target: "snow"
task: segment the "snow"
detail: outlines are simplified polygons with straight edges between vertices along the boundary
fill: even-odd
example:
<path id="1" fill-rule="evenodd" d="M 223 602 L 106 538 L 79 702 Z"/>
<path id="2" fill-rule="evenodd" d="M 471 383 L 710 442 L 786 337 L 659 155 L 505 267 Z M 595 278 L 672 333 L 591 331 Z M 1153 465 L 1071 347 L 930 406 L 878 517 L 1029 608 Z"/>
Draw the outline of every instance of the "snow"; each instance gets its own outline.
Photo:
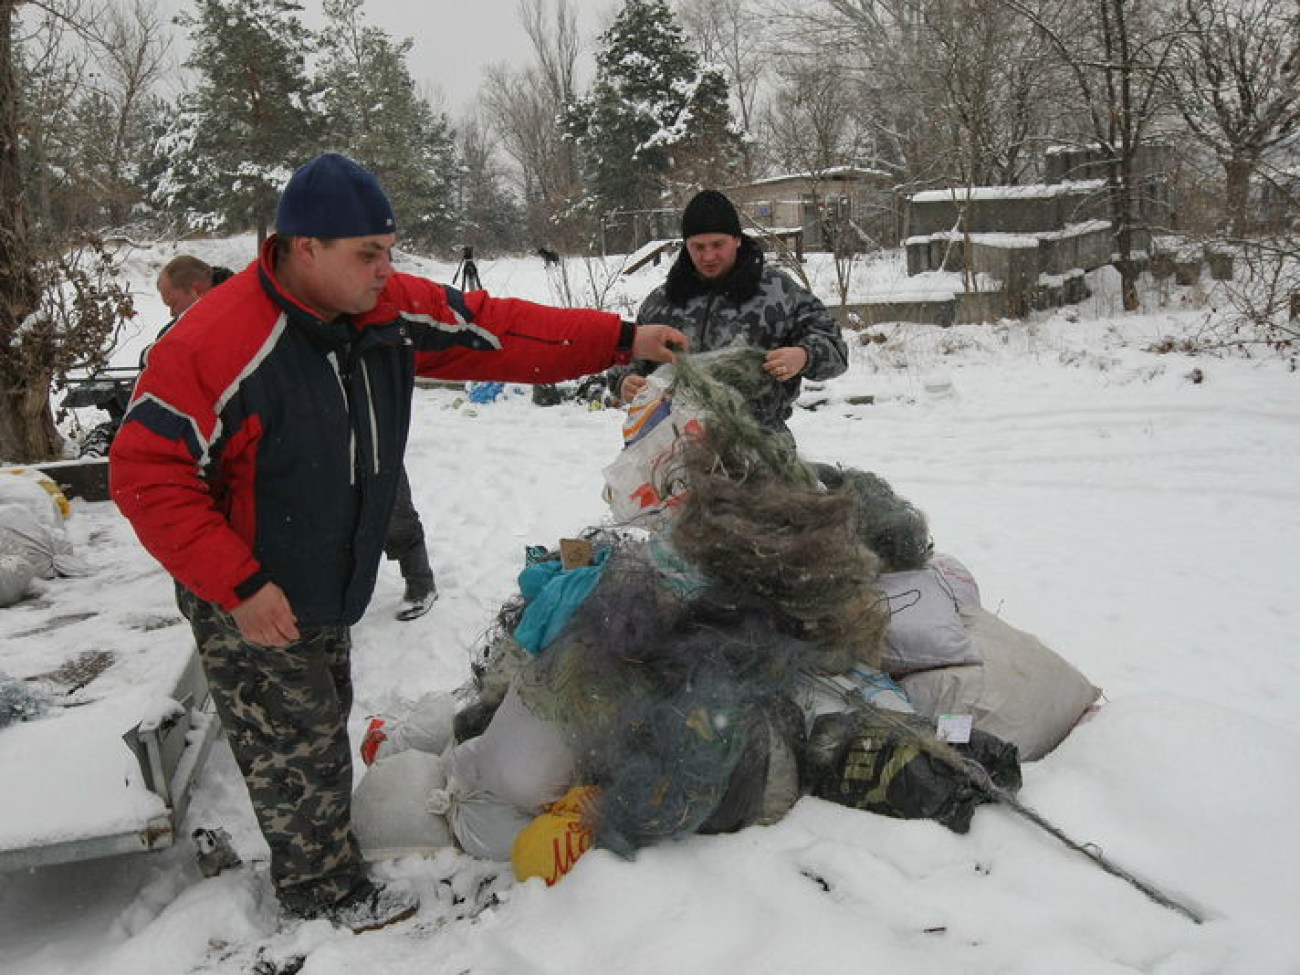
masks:
<path id="1" fill-rule="evenodd" d="M 878 177 L 887 177 L 892 175 L 885 170 L 869 167 L 846 165 L 828 167 L 814 171 L 789 172 L 754 180 L 746 185 L 754 186 L 800 180 L 811 181 L 847 178 Z"/>
<path id="2" fill-rule="evenodd" d="M 959 230 L 943 231 L 909 237 L 903 242 L 906 247 L 937 240 L 968 241 L 990 247 L 1019 248 L 1036 247 L 1044 240 L 1062 240 L 1094 233 L 1109 229 L 1110 223 L 1104 220 L 1091 220 L 1066 225 L 1061 229 L 1030 234 L 1021 234 L 1006 232 L 983 232 L 967 233 Z"/>
<path id="3" fill-rule="evenodd" d="M 851 371 L 805 398 L 827 402 L 791 421 L 804 456 L 874 471 L 928 514 L 937 545 L 973 570 L 986 607 L 1047 642 L 1105 691 L 1106 704 L 1045 759 L 1024 765 L 1023 801 L 1073 837 L 1207 919 L 1201 926 L 1156 903 L 1004 807 L 982 806 L 964 837 L 927 821 L 896 821 L 806 798 L 780 823 L 727 836 L 693 837 L 643 851 L 633 862 L 592 851 L 554 888 L 492 879 L 495 869 L 453 852 L 378 866 L 421 890 L 424 905 L 413 921 L 357 937 L 316 922 L 283 928 L 257 866 L 202 879 L 188 845 L 0 877 L 0 957 L 13 975 L 240 973 L 261 961 L 309 975 L 352 973 L 863 973 L 1278 975 L 1300 971 L 1300 839 L 1293 827 L 1300 791 L 1300 658 L 1293 652 L 1300 613 L 1293 567 L 1300 547 L 1300 417 L 1295 376 L 1280 362 L 1153 354 L 1143 348 L 1160 337 L 1196 335 L 1207 313 L 1185 288 L 1143 314 L 1123 315 L 1111 272 L 1096 272 L 1088 304 L 1023 324 L 884 328 L 888 343 L 853 346 Z M 618 412 L 534 406 L 522 389 L 473 407 L 457 389 L 418 388 L 408 465 L 417 506 L 429 527 L 441 598 L 429 615 L 408 624 L 392 619 L 402 586 L 395 565 L 385 562 L 370 613 L 355 629 L 356 736 L 369 715 L 466 679 L 469 652 L 513 587 L 526 544 L 555 542 L 605 518 L 600 471 L 620 448 Z M 38 673 L 94 645 L 134 652 L 88 687 L 148 699 L 142 676 L 152 655 L 187 646 L 168 582 L 108 503 L 76 502 L 69 527 L 94 576 L 41 582 L 35 599 L 0 613 L 0 671 Z M 218 742 L 201 777 L 185 826 L 224 826 L 246 862 L 266 856 L 228 749 Z M 250 238 L 133 248 L 128 262 L 142 316 L 117 358 L 130 363 L 165 317 L 152 285 L 160 264 L 181 249 L 238 268 L 252 255 Z M 55 727 L 63 742 L 38 758 L 76 764 L 85 773 L 80 794 L 47 803 L 71 828 L 109 798 L 103 779 L 119 767 L 79 740 L 74 710 L 0 731 L 1 738 Z M 555 301 L 558 279 L 534 259 L 479 263 L 485 286 L 499 293 Z M 661 280 L 662 268 L 624 277 L 609 294 L 631 306 Z M 35 621 L 94 611 L 94 618 L 21 639 Z M 834 274 L 813 254 L 808 271 L 825 295 Z M 0 822 L 7 825 L 22 802 L 7 785 Z M 456 268 L 404 259 L 447 281 Z M 590 264 L 568 272 L 583 287 L 597 277 Z M 476 892 L 480 882 L 499 898 L 488 904 Z"/>
<path id="4" fill-rule="evenodd" d="M 1067 181 L 1049 184 L 1033 184 L 1017 186 L 977 186 L 923 191 L 913 194 L 909 198 L 913 203 L 958 202 L 973 200 L 1040 199 L 1058 196 L 1094 192 L 1104 188 L 1105 180 L 1093 180 Z"/>

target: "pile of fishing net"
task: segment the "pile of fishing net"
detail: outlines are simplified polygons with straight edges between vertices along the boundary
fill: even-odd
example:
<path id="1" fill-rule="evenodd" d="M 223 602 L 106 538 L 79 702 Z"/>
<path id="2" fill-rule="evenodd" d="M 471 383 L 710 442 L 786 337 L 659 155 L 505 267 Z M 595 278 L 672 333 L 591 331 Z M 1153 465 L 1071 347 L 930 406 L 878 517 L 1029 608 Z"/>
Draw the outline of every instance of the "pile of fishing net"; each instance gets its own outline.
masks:
<path id="1" fill-rule="evenodd" d="M 804 791 L 896 815 L 928 815 L 964 829 L 975 800 L 968 787 L 930 788 L 963 761 L 922 717 L 879 717 L 862 695 L 843 691 L 830 709 L 856 715 L 851 721 L 817 725 L 803 705 L 818 678 L 878 665 L 890 608 L 875 586 L 881 570 L 923 564 L 931 548 L 926 518 L 874 474 L 807 463 L 798 456 L 792 438 L 760 429 L 744 403 L 771 381 L 762 370 L 762 351 L 738 349 L 696 357 L 678 356 L 671 394 L 704 420 L 678 439 L 669 458 L 656 466 L 657 494 L 673 498 L 670 516 L 650 532 L 624 527 L 589 532 L 598 580 L 546 643 L 521 656 L 514 638 L 531 606 L 516 600 L 504 608 L 490 656 L 513 661 L 509 671 L 528 710 L 559 727 L 574 759 L 576 781 L 594 788 L 582 799 L 582 818 L 596 845 L 626 854 L 663 838 L 684 833 L 722 831 L 779 819 Z M 867 743 L 877 756 L 889 752 L 871 784 L 839 776 L 847 765 L 862 769 Z M 901 794 L 909 775 L 930 780 L 920 801 Z M 1003 768 L 1015 766 L 1014 751 L 994 748 Z M 818 760 L 810 761 L 814 731 Z"/>
<path id="2" fill-rule="evenodd" d="M 511 855 L 519 875 L 556 880 L 591 844 L 624 855 L 677 835 L 728 831 L 779 820 L 803 793 L 893 816 L 933 818 L 960 832 L 981 798 L 964 764 L 974 757 L 1011 788 L 1019 784 L 1015 749 L 979 732 L 961 746 L 945 745 L 879 667 L 891 609 L 878 587 L 881 572 L 924 564 L 931 547 L 925 517 L 874 474 L 802 461 L 791 437 L 758 428 L 745 404 L 769 384 L 759 351 L 741 349 L 676 359 L 670 405 L 693 417 L 655 461 L 650 496 L 669 500 L 651 521 L 594 528 L 555 549 L 532 547 L 520 576 L 520 592 L 502 607 L 475 661 L 475 701 L 456 709 L 453 744 L 434 773 L 446 777 L 435 798 L 461 848 L 491 859 Z"/>
<path id="3" fill-rule="evenodd" d="M 776 821 L 794 800 L 791 762 L 784 779 L 770 777 L 774 731 L 789 721 L 787 702 L 813 648 L 799 635 L 799 625 L 770 602 L 723 583 L 708 582 L 689 590 L 673 587 L 655 561 L 666 554 L 653 543 L 624 540 L 616 544 L 596 588 L 575 611 L 560 637 L 520 673 L 518 684 L 523 701 L 535 715 L 560 725 L 575 760 L 578 780 L 599 786 L 589 811 L 597 845 L 627 854 L 653 841 L 681 833 L 726 831 L 747 823 Z M 733 775 L 743 762 L 751 775 Z"/>

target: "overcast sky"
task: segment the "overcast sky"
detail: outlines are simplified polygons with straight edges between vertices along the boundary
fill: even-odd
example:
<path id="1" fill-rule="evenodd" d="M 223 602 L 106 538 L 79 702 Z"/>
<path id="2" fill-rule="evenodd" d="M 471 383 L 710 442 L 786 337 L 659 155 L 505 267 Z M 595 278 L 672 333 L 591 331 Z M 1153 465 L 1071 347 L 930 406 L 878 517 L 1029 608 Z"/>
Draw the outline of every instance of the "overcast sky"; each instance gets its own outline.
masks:
<path id="1" fill-rule="evenodd" d="M 367 17 L 394 37 L 409 37 L 415 42 L 408 63 L 416 80 L 438 86 L 446 97 L 446 109 L 457 116 L 474 98 L 482 78 L 482 68 L 491 62 L 528 63 L 532 58 L 532 49 L 518 15 L 518 0 L 366 0 Z M 619 0 L 568 0 L 577 17 L 586 55 L 590 58 L 596 32 L 620 5 Z M 306 0 L 308 9 L 319 8 L 317 0 Z"/>
<path id="2" fill-rule="evenodd" d="M 408 68 L 430 98 L 439 89 L 444 97 L 443 106 L 456 119 L 474 101 L 486 65 L 495 62 L 526 64 L 532 60 L 531 44 L 520 22 L 517 0 L 365 0 L 366 19 L 396 39 L 409 38 L 415 43 L 408 59 Z M 589 73 L 595 37 L 621 5 L 621 0 L 568 0 L 576 14 Z M 302 0 L 304 22 L 313 28 L 321 25 L 321 0 Z M 195 8 L 191 0 L 159 0 L 159 7 L 169 15 Z M 189 46 L 186 36 L 177 33 L 176 54 L 183 59 Z"/>

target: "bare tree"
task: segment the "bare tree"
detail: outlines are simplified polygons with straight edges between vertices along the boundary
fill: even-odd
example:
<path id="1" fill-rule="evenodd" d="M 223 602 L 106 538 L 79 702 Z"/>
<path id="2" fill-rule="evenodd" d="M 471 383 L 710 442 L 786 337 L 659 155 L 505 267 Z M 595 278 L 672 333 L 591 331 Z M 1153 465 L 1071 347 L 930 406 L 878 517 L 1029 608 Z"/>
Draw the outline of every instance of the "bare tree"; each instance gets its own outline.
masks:
<path id="1" fill-rule="evenodd" d="M 51 226 L 59 220 L 58 182 L 54 176 L 76 146 L 66 123 L 71 118 L 80 88 L 79 80 L 90 74 L 89 47 L 83 42 L 70 43 L 71 26 L 84 14 L 85 3 L 74 0 L 58 13 L 49 7 L 35 6 L 20 20 L 13 16 L 12 70 L 16 73 L 16 113 L 44 121 L 24 132 L 23 155 L 26 161 L 25 178 L 27 217 L 38 227 Z M 14 3 L 15 10 L 25 3 Z"/>
<path id="2" fill-rule="evenodd" d="M 557 0 L 552 8 L 548 0 L 519 0 L 519 14 L 533 46 L 534 63 L 520 70 L 498 65 L 489 68 L 482 96 L 492 115 L 504 149 L 517 166 L 521 194 L 525 202 L 527 230 L 536 243 L 568 251 L 577 249 L 588 235 L 584 220 L 573 215 L 573 208 L 583 193 L 574 144 L 564 138 L 556 119 L 576 98 L 576 67 L 581 48 L 574 11 L 567 0 Z"/>
<path id="3" fill-rule="evenodd" d="M 28 126 L 25 135 L 26 169 L 34 226 L 53 233 L 121 224 L 141 194 L 138 176 L 141 160 L 147 156 L 147 123 L 153 89 L 168 64 L 169 36 L 157 10 L 146 0 L 112 4 L 95 0 L 73 0 L 59 4 L 31 4 L 22 21 L 26 29 L 19 41 L 19 68 L 25 114 L 40 123 Z"/>
<path id="4" fill-rule="evenodd" d="M 777 5 L 769 11 L 770 29 L 779 34 L 784 53 L 800 52 L 817 62 L 852 99 L 851 113 L 871 135 L 870 155 L 874 163 L 896 173 L 900 183 L 930 185 L 935 162 L 943 155 L 937 148 L 942 127 L 936 124 L 936 100 L 926 94 L 926 57 L 907 0 L 773 0 Z"/>
<path id="5" fill-rule="evenodd" d="M 758 99 L 761 86 L 765 79 L 769 53 L 764 46 L 764 18 L 755 0 L 681 0 L 679 17 L 705 63 L 718 65 L 726 73 L 739 127 L 747 134 L 754 133 L 758 120 Z M 746 176 L 753 176 L 753 164 L 748 148 L 745 152 L 744 169 Z"/>
<path id="6" fill-rule="evenodd" d="M 914 188 L 1018 183 L 1035 174 L 1038 148 L 1045 138 L 1055 106 L 1060 100 L 1051 86 L 1055 64 L 1049 47 L 1026 19 L 1010 15 L 1001 0 L 819 0 L 796 6 L 788 15 L 788 30 L 840 70 L 842 81 L 858 91 L 858 112 L 875 133 L 876 163 L 897 171 L 902 184 Z"/>
<path id="7" fill-rule="evenodd" d="M 1038 151 L 1045 137 L 1053 99 L 1051 54 L 1036 31 L 1020 18 L 1007 16 L 1003 0 L 918 0 L 915 10 L 931 56 L 919 68 L 930 77 L 926 88 L 938 99 L 950 137 L 950 156 L 958 183 L 968 186 L 1019 184 L 1038 170 Z"/>
<path id="8" fill-rule="evenodd" d="M 19 0 L 0 0 L 0 458 L 21 463 L 58 457 L 63 446 L 50 409 L 51 382 L 74 368 L 94 368 L 101 363 L 119 324 L 133 314 L 129 295 L 117 280 L 115 262 L 96 239 L 77 245 L 64 236 L 37 242 L 28 220 L 28 204 L 21 133 L 34 133 L 43 127 L 24 115 L 24 97 L 20 89 L 15 32 Z M 84 38 L 89 34 L 86 24 L 73 17 L 90 9 L 63 3 L 58 9 L 36 5 Z"/>
<path id="9" fill-rule="evenodd" d="M 51 456 L 59 440 L 48 408 L 49 386 L 33 388 L 26 380 L 25 356 L 22 350 L 24 325 L 36 308 L 39 292 L 33 269 L 21 170 L 20 133 L 20 96 L 15 68 L 14 32 L 18 0 L 0 0 L 0 458 L 17 461 Z"/>
<path id="10" fill-rule="evenodd" d="M 127 7 L 109 7 L 97 27 L 93 52 L 104 81 L 100 93 L 110 112 L 111 131 L 106 144 L 92 147 L 87 162 L 98 161 L 97 182 L 110 224 L 117 226 L 125 222 L 129 208 L 140 196 L 138 181 L 132 178 L 136 170 L 142 143 L 146 136 L 144 124 L 147 103 L 163 74 L 171 65 L 170 51 L 171 39 L 164 20 L 151 0 L 132 0 Z"/>
<path id="11" fill-rule="evenodd" d="M 1123 308 L 1133 311 L 1139 307 L 1136 235 L 1142 228 L 1143 175 L 1138 166 L 1138 156 L 1172 110 L 1168 100 L 1170 63 L 1185 28 L 1169 20 L 1170 11 L 1153 0 L 1064 0 L 1054 9 L 1031 7 L 1023 0 L 1005 0 L 1010 10 L 1018 12 L 1041 32 L 1073 80 L 1083 119 L 1083 130 L 1106 164 L 1107 204 L 1116 239 L 1116 265 L 1121 277 Z"/>
<path id="12" fill-rule="evenodd" d="M 872 136 L 860 126 L 853 108 L 856 97 L 852 87 L 844 84 L 842 74 L 817 54 L 787 55 L 775 70 L 781 81 L 765 114 L 765 127 L 770 152 L 781 169 L 806 177 L 809 196 L 807 202 L 823 245 L 833 253 L 840 304 L 847 302 L 854 259 L 869 243 L 856 222 L 850 202 L 833 193 L 831 175 L 837 170 L 856 165 L 868 151 Z"/>
<path id="13" fill-rule="evenodd" d="M 483 118 L 481 112 L 469 114 L 457 127 L 458 178 L 457 201 L 457 238 L 461 245 L 472 247 L 480 253 L 497 254 L 519 250 L 527 243 L 521 223 L 521 213 L 517 202 L 507 191 L 501 165 L 501 156 L 494 132 Z"/>
<path id="14" fill-rule="evenodd" d="M 1257 222 L 1250 210 L 1251 184 L 1270 152 L 1290 142 L 1300 126 L 1300 10 L 1294 0 L 1241 0 L 1227 5 L 1218 0 L 1185 0 L 1186 28 L 1177 45 L 1171 79 L 1173 99 L 1192 133 L 1214 156 L 1222 167 L 1226 186 L 1223 231 L 1232 237 L 1249 233 Z"/>

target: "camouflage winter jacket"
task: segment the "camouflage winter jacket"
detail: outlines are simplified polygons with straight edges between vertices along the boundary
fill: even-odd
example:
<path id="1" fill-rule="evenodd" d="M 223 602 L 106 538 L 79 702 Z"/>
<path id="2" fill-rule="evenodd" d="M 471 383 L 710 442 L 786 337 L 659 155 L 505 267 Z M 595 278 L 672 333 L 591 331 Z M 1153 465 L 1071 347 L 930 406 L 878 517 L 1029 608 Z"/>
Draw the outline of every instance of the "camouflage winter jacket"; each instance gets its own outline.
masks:
<path id="1" fill-rule="evenodd" d="M 747 345 L 767 350 L 790 346 L 802 347 L 808 354 L 807 364 L 801 375 L 776 386 L 771 394 L 750 403 L 751 410 L 761 426 L 782 431 L 800 392 L 802 378 L 821 380 L 839 376 L 847 369 L 847 349 L 838 325 L 820 300 L 779 270 L 765 266 L 763 254 L 755 242 L 745 236 L 735 266 L 726 277 L 713 283 L 698 276 L 687 251 L 683 247 L 664 284 L 649 294 L 636 315 L 640 323 L 664 323 L 676 327 L 689 337 L 691 353 L 699 353 L 736 345 Z M 606 374 L 615 393 L 628 373 L 649 374 L 658 364 L 639 360 L 629 366 L 612 369 Z"/>

